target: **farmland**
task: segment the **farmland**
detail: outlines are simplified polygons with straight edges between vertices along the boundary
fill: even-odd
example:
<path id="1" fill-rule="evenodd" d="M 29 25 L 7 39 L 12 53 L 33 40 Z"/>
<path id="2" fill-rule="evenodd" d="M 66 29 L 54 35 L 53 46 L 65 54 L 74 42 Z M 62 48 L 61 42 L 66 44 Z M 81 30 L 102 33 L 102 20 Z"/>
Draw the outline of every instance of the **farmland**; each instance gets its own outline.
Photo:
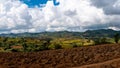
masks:
<path id="1" fill-rule="evenodd" d="M 120 58 L 120 44 L 107 44 L 105 45 L 93 46 L 81 47 L 69 49 L 50 50 L 38 52 L 9 52 L 5 53 L 5 52 L 0 53 L 0 67 L 3 68 L 28 68 L 26 67 L 33 68 L 62 68 L 79 67 L 86 65 L 94 64 L 96 63 L 100 63 L 111 60 L 115 59 Z M 117 61 L 118 62 L 113 62 L 116 64 L 112 64 L 111 67 L 118 68 L 118 66 L 119 62 Z M 102 68 L 106 68 L 104 67 L 99 67 Z M 94 68 L 93 66 L 92 68 Z"/>
<path id="2" fill-rule="evenodd" d="M 65 32 L 50 33 L 38 34 L 38 33 L 34 35 L 34 34 L 18 34 L 15 36 L 7 34 L 8 35 L 2 35 L 0 38 L 0 67 L 3 68 L 73 68 L 71 67 L 80 68 L 85 68 L 89 67 L 94 68 L 99 65 L 100 68 L 104 68 L 108 67 L 109 68 L 114 67 L 112 68 L 117 68 L 119 67 L 120 49 L 120 44 L 118 32 L 109 34 L 104 33 L 104 32 L 100 31 L 101 33 L 101 34 L 96 32 L 98 31 L 93 32 L 95 36 L 94 37 L 88 34 L 92 32 L 91 31 L 88 31 L 84 33 Z M 105 32 L 108 31 L 110 30 L 105 30 Z M 82 33 L 82 37 L 81 35 Z M 27 36 L 28 35 L 30 36 Z M 119 60 L 116 60 L 117 59 Z"/>
<path id="3" fill-rule="evenodd" d="M 92 46 L 102 44 L 111 44 L 115 43 L 114 39 L 114 35 L 117 33 L 120 33 L 119 31 L 108 30 L 104 30 L 102 29 L 100 30 L 88 31 L 81 33 L 83 32 L 70 32 L 66 31 L 60 32 L 51 32 L 35 33 L 29 33 L 13 34 L 0 34 L 1 38 L 0 36 L 0 52 L 34 52 L 47 50 L 62 49 L 66 49 L 78 47 L 88 46 Z"/>
<path id="4" fill-rule="evenodd" d="M 3 52 L 31 52 L 40 51 L 47 50 L 60 49 L 64 49 L 78 47 L 85 46 L 94 45 L 94 41 L 86 39 L 76 38 L 13 38 L 5 37 L 1 37 L 0 40 L 0 45 L 1 43 L 0 47 L 0 51 Z"/>

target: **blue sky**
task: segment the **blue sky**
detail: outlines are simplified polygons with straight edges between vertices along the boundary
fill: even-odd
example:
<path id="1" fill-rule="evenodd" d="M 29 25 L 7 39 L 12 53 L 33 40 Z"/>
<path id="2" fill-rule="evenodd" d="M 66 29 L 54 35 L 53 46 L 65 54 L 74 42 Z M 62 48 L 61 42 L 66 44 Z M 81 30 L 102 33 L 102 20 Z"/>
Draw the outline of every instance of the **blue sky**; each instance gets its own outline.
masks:
<path id="1" fill-rule="evenodd" d="M 60 5 L 58 4 L 60 3 L 55 0 L 19 0 L 26 4 L 30 7 L 36 7 L 34 6 L 43 7 L 43 5 L 46 5 L 48 1 L 53 1 L 54 6 Z"/>
<path id="2" fill-rule="evenodd" d="M 63 30 L 71 31 L 75 31 L 79 32 L 88 30 L 101 29 L 107 29 L 120 30 L 120 0 L 51 0 L 47 1 L 43 0 L 6 0 L 0 0 L 0 33 L 13 33 L 32 32 L 36 32 L 53 31 L 65 31 Z M 44 8 L 39 6 L 42 5 L 45 4 Z"/>

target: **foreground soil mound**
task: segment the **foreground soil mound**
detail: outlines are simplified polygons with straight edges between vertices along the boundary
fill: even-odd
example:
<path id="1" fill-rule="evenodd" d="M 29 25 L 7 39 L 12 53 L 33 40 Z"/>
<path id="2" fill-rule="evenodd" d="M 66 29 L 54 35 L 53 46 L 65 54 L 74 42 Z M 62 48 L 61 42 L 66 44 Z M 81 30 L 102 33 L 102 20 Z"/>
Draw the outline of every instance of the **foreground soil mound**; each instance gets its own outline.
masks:
<path id="1" fill-rule="evenodd" d="M 24 53 L 17 52 L 15 53 L 0 53 L 0 68 L 65 68 L 76 67 L 80 67 L 86 65 L 96 64 L 98 63 L 99 65 L 99 62 L 102 66 L 105 66 L 100 63 L 103 63 L 111 60 L 118 59 L 120 58 L 120 44 L 108 44 L 104 45 L 100 45 L 94 46 L 82 47 L 70 49 L 51 50 L 47 51 L 36 52 Z M 112 62 L 107 64 L 106 62 L 106 65 L 109 66 L 112 64 L 110 63 L 114 64 L 112 68 L 119 68 L 116 66 L 120 66 L 115 64 L 117 64 L 120 63 L 120 59 L 119 61 Z M 102 68 L 111 68 L 109 67 L 99 67 Z M 93 67 L 94 65 L 92 67 L 86 67 L 88 68 L 96 68 L 94 67 Z"/>
<path id="2" fill-rule="evenodd" d="M 78 67 L 72 67 L 75 68 L 120 68 L 120 58 L 116 59 L 115 59 L 103 62 L 99 63 L 98 63 L 87 65 L 82 66 Z"/>

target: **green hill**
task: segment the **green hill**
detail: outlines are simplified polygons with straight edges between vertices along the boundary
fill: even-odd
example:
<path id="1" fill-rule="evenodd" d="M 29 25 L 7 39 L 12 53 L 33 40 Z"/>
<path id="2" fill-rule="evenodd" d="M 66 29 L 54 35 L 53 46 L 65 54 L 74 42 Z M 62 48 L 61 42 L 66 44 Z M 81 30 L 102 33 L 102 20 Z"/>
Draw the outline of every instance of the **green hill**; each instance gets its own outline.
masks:
<path id="1" fill-rule="evenodd" d="M 66 31 L 52 32 L 47 32 L 33 33 L 20 33 L 16 34 L 12 33 L 8 34 L 0 34 L 0 36 L 5 37 L 56 37 L 54 38 L 61 37 L 112 37 L 117 33 L 119 33 L 120 35 L 120 31 L 115 31 L 111 29 L 100 29 L 98 30 L 88 30 L 84 32 L 72 32 Z"/>

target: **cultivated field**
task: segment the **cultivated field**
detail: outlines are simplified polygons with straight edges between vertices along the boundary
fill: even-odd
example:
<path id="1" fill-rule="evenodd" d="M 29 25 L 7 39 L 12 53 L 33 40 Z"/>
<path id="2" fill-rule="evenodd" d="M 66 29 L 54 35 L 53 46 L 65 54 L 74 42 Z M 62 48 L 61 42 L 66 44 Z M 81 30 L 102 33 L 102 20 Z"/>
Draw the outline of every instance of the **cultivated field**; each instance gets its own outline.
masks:
<path id="1" fill-rule="evenodd" d="M 0 67 L 3 68 L 73 68 L 71 67 L 76 68 L 84 68 L 82 67 L 89 68 L 119 68 L 120 66 L 120 44 L 106 44 L 104 45 L 99 45 L 93 46 L 81 47 L 69 49 L 50 50 L 46 51 L 34 52 L 11 52 L 7 53 L 3 52 L 0 53 Z"/>

